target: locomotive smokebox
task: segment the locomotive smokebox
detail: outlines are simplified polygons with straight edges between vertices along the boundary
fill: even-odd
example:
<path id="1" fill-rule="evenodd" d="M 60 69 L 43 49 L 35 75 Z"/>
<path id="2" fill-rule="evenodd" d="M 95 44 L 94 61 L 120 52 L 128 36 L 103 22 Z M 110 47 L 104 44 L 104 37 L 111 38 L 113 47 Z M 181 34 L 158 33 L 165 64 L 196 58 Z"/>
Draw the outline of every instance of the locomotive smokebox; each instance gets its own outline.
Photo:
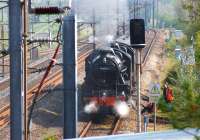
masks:
<path id="1" fill-rule="evenodd" d="M 144 19 L 131 19 L 130 22 L 130 39 L 131 47 L 138 49 L 140 48 L 144 48 L 145 46 L 145 28 Z"/>

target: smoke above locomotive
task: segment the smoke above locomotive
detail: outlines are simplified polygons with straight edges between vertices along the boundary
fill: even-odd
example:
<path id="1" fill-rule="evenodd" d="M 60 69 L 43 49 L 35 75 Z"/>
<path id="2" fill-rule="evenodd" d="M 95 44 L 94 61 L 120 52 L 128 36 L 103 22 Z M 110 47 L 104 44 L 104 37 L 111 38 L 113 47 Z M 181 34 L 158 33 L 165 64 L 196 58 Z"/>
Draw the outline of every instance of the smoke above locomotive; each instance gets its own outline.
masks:
<path id="1" fill-rule="evenodd" d="M 123 24 L 124 21 L 128 26 L 129 20 L 128 5 L 127 1 L 121 0 L 103 0 L 99 1 L 89 0 L 77 0 L 77 12 L 78 18 L 80 21 L 93 22 L 95 15 L 96 28 L 95 26 L 96 33 L 96 37 L 99 42 L 105 46 L 107 43 L 108 38 L 111 36 L 114 38 L 115 38 L 117 30 L 117 28 Z"/>

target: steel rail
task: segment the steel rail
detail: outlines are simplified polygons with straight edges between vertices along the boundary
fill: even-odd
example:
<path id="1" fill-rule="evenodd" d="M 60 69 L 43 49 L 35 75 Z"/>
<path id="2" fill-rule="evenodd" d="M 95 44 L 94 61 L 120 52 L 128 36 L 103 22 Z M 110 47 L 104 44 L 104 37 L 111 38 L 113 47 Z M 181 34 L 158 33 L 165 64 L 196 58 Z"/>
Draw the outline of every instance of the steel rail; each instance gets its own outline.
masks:
<path id="1" fill-rule="evenodd" d="M 153 38 L 151 40 L 149 46 L 148 44 L 148 49 L 146 54 L 144 56 L 142 63 L 142 67 L 144 67 L 146 63 L 148 57 L 153 47 L 155 41 L 157 37 L 157 32 L 154 30 L 149 30 L 153 32 Z"/>
<path id="2" fill-rule="evenodd" d="M 120 117 L 116 117 L 114 121 L 115 121 L 114 124 L 114 126 L 110 134 L 113 135 L 114 135 L 118 132 L 117 131 L 119 128 L 121 122 L 121 118 Z"/>
<path id="3" fill-rule="evenodd" d="M 92 125 L 92 121 L 89 121 L 80 133 L 79 136 L 79 138 L 81 138 L 85 137 Z"/>
<path id="4" fill-rule="evenodd" d="M 37 61 L 29 64 L 28 70 L 28 74 L 31 74 L 32 72 L 37 70 L 37 67 L 39 70 L 42 66 L 43 68 L 45 64 L 46 67 L 46 63 L 49 62 L 49 59 L 47 59 L 41 62 Z M 10 77 L 6 78 L 2 81 L 0 83 L 0 88 L 1 90 L 5 90 L 9 88 L 9 78 Z M 55 50 L 56 49 L 49 49 L 51 50 L 47 50 L 47 52 L 43 51 L 40 52 L 41 55 L 44 56 L 48 54 L 52 54 Z M 88 50 L 87 46 L 89 45 L 85 44 L 87 45 L 81 45 L 81 47 L 78 47 L 78 50 L 79 52 L 86 51 Z M 9 58 L 5 59 L 5 64 L 8 64 L 8 60 L 10 59 L 7 59 Z M 63 52 L 60 50 L 59 53 L 59 55 Z M 11 65 L 6 65 L 4 66 L 8 67 Z M 29 61 L 29 58 L 28 59 Z"/>
<path id="5" fill-rule="evenodd" d="M 62 70 L 57 70 L 59 71 L 55 72 L 49 77 L 45 80 L 43 85 L 43 89 L 49 86 L 49 85 L 55 87 L 59 85 L 60 83 L 61 85 L 62 79 Z M 6 105 L 0 109 L 0 129 L 4 128 L 6 126 L 10 123 L 9 119 L 10 115 L 10 105 L 8 104 Z M 38 84 L 34 86 L 28 90 L 27 95 L 27 102 L 28 106 L 27 108 L 31 107 L 30 106 L 30 102 L 31 103 L 35 92 L 36 92 L 38 88 Z M 86 57 L 90 54 L 91 50 L 92 49 L 89 49 L 86 51 L 78 57 L 78 71 L 84 66 L 83 64 Z M 40 95 L 44 93 L 40 93 L 39 96 L 42 96 Z"/>
<path id="6" fill-rule="evenodd" d="M 115 135 L 116 134 L 118 129 L 119 129 L 119 126 L 121 122 L 121 118 L 119 117 L 115 117 L 111 127 L 111 130 L 106 134 L 109 135 Z M 93 123 L 93 122 L 91 119 L 84 127 L 81 131 L 79 135 L 79 139 L 80 138 L 86 137 Z"/>

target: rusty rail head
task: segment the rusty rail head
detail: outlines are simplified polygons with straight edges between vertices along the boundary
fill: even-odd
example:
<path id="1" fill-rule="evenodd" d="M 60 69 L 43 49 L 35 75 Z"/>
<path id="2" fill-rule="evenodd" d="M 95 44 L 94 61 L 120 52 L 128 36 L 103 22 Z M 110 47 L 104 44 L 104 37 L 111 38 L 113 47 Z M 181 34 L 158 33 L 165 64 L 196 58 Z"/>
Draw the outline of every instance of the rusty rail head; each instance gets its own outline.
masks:
<path id="1" fill-rule="evenodd" d="M 108 135 L 115 135 L 117 132 L 119 128 L 119 126 L 121 122 L 121 118 L 119 117 L 115 117 L 113 122 L 112 127 L 110 132 L 108 132 Z M 87 123 L 87 124 L 80 133 L 79 136 L 79 138 L 81 138 L 85 137 L 88 133 L 92 125 L 92 120 Z"/>
<path id="2" fill-rule="evenodd" d="M 114 121 L 114 124 L 110 134 L 113 135 L 115 135 L 116 134 L 118 129 L 119 129 L 119 126 L 121 122 L 121 118 L 120 117 L 116 117 Z"/>
<path id="3" fill-rule="evenodd" d="M 147 59 L 150 53 L 153 46 L 154 42 L 155 41 L 157 36 L 157 32 L 155 30 L 151 30 L 150 31 L 154 33 L 152 34 L 154 34 L 152 39 L 151 40 L 150 44 L 148 46 L 148 50 L 144 57 L 142 64 L 142 68 L 145 66 Z"/>
<path id="4" fill-rule="evenodd" d="M 79 137 L 81 138 L 85 137 L 90 128 L 92 124 L 92 121 L 89 121 L 82 131 L 80 132 Z"/>

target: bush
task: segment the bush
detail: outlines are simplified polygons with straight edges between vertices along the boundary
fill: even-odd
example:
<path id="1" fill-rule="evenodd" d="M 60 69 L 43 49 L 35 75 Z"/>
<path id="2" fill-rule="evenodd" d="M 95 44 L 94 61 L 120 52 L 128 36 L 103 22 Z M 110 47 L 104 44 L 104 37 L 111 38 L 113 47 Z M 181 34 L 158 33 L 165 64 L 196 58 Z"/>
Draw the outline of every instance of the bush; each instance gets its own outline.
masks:
<path id="1" fill-rule="evenodd" d="M 183 66 L 185 67 L 180 67 L 176 69 L 176 72 L 177 76 L 173 76 L 175 75 L 170 73 L 168 79 L 173 79 L 173 83 L 170 85 L 173 89 L 174 95 L 174 101 L 170 104 L 166 103 L 163 98 L 160 99 L 159 104 L 159 108 L 164 112 L 166 112 L 174 128 L 182 129 L 187 128 L 200 128 L 200 123 L 199 119 L 200 113 L 200 82 L 197 75 L 191 67 L 189 67 Z"/>

